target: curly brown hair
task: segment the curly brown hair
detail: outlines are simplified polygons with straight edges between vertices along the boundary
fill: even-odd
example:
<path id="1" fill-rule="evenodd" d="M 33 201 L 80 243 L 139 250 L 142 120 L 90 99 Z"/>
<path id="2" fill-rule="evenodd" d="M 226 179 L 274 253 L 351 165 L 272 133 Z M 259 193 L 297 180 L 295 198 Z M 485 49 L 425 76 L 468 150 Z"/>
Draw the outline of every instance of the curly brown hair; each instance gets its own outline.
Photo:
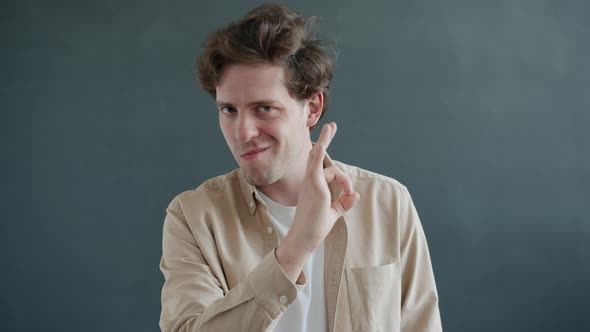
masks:
<path id="1" fill-rule="evenodd" d="M 276 4 L 263 4 L 247 13 L 244 17 L 237 21 L 231 23 L 210 35 L 204 45 L 204 50 L 197 60 L 198 78 L 203 89 L 208 92 L 215 98 L 217 86 L 224 66 L 230 64 L 253 64 L 268 63 L 281 66 L 285 69 L 286 86 L 292 97 L 301 101 L 309 98 L 319 92 L 323 92 L 324 100 L 321 119 L 327 110 L 328 101 L 329 85 L 333 75 L 335 53 L 330 44 L 320 39 L 316 28 L 318 21 L 317 17 L 305 18 L 282 5 Z"/>

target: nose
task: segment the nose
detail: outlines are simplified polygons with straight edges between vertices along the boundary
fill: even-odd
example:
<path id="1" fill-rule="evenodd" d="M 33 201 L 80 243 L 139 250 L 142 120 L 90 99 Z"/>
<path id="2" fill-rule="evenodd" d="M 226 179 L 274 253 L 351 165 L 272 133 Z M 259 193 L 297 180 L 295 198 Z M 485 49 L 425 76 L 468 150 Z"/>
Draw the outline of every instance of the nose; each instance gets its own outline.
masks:
<path id="1" fill-rule="evenodd" d="M 243 143 L 247 143 L 252 139 L 258 136 L 259 134 L 257 119 L 253 116 L 248 113 L 250 112 L 239 112 L 238 117 L 236 129 L 236 136 L 239 141 Z"/>

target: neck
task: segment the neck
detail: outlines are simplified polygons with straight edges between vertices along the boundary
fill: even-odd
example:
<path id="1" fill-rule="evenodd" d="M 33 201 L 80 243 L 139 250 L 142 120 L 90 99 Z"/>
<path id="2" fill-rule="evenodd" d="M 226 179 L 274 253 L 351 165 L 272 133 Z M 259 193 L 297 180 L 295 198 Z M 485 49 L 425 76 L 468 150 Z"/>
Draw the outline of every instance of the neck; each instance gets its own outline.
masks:
<path id="1" fill-rule="evenodd" d="M 301 152 L 301 156 L 293 166 L 288 174 L 281 179 L 269 185 L 261 186 L 256 187 L 261 192 L 275 202 L 285 206 L 293 207 L 297 205 L 298 198 L 302 187 L 306 172 L 309 153 L 312 147 L 311 142 L 304 145 Z"/>

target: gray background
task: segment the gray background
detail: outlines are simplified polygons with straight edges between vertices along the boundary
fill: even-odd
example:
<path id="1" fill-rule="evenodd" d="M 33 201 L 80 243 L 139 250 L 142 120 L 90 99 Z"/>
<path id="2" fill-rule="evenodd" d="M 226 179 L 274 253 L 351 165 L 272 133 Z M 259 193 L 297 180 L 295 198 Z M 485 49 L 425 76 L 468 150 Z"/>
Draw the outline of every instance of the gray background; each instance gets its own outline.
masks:
<path id="1" fill-rule="evenodd" d="M 446 331 L 590 331 L 589 203 L 590 186 L 590 2 L 554 0 L 340 1 L 287 2 L 302 14 L 321 16 L 321 33 L 335 41 L 340 52 L 332 87 L 333 102 L 324 120 L 337 121 L 340 129 L 329 151 L 334 158 L 396 178 L 409 187 L 421 217 L 429 243 L 438 286 L 443 323 Z M 208 178 L 232 170 L 236 165 L 218 129 L 217 112 L 210 97 L 199 90 L 193 75 L 193 61 L 208 33 L 243 14 L 259 2 L 201 1 L 21 1 L 1 4 L 1 112 L 0 125 L 2 164 L 0 249 L 3 257 L 0 274 L 2 331 L 156 331 L 160 309 L 159 295 L 163 280 L 158 268 L 161 251 L 161 230 L 167 204 L 178 193 L 195 187 Z"/>

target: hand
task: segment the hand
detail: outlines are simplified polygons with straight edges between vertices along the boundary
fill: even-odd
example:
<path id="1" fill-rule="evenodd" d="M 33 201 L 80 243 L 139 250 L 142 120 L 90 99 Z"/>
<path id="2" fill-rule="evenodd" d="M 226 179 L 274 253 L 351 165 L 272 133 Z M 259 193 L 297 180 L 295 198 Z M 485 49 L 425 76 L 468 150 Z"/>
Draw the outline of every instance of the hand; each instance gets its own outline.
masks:
<path id="1" fill-rule="evenodd" d="M 353 190 L 350 178 L 342 171 L 333 165 L 324 169 L 323 164 L 327 148 L 335 135 L 337 128 L 335 123 L 330 123 L 323 126 L 319 139 L 311 150 L 308 159 L 306 174 L 302 189 L 299 195 L 294 221 L 283 242 L 277 249 L 276 254 L 277 259 L 287 274 L 294 280 L 300 275 L 302 269 L 309 256 L 321 243 L 329 233 L 335 223 L 343 213 L 351 208 L 358 202 L 360 195 Z M 328 183 L 337 182 L 343 190 L 343 194 L 332 202 Z"/>
<path id="2" fill-rule="evenodd" d="M 300 250 L 313 251 L 329 233 L 334 224 L 343 213 L 353 207 L 359 198 L 359 194 L 353 191 L 351 180 L 345 173 L 333 165 L 324 169 L 323 164 L 327 148 L 335 135 L 337 128 L 336 123 L 330 123 L 323 126 L 319 139 L 310 152 L 307 167 L 306 176 L 298 200 L 294 222 L 289 231 L 289 235 L 298 239 Z M 328 184 L 336 182 L 342 187 L 344 194 L 332 201 Z"/>

